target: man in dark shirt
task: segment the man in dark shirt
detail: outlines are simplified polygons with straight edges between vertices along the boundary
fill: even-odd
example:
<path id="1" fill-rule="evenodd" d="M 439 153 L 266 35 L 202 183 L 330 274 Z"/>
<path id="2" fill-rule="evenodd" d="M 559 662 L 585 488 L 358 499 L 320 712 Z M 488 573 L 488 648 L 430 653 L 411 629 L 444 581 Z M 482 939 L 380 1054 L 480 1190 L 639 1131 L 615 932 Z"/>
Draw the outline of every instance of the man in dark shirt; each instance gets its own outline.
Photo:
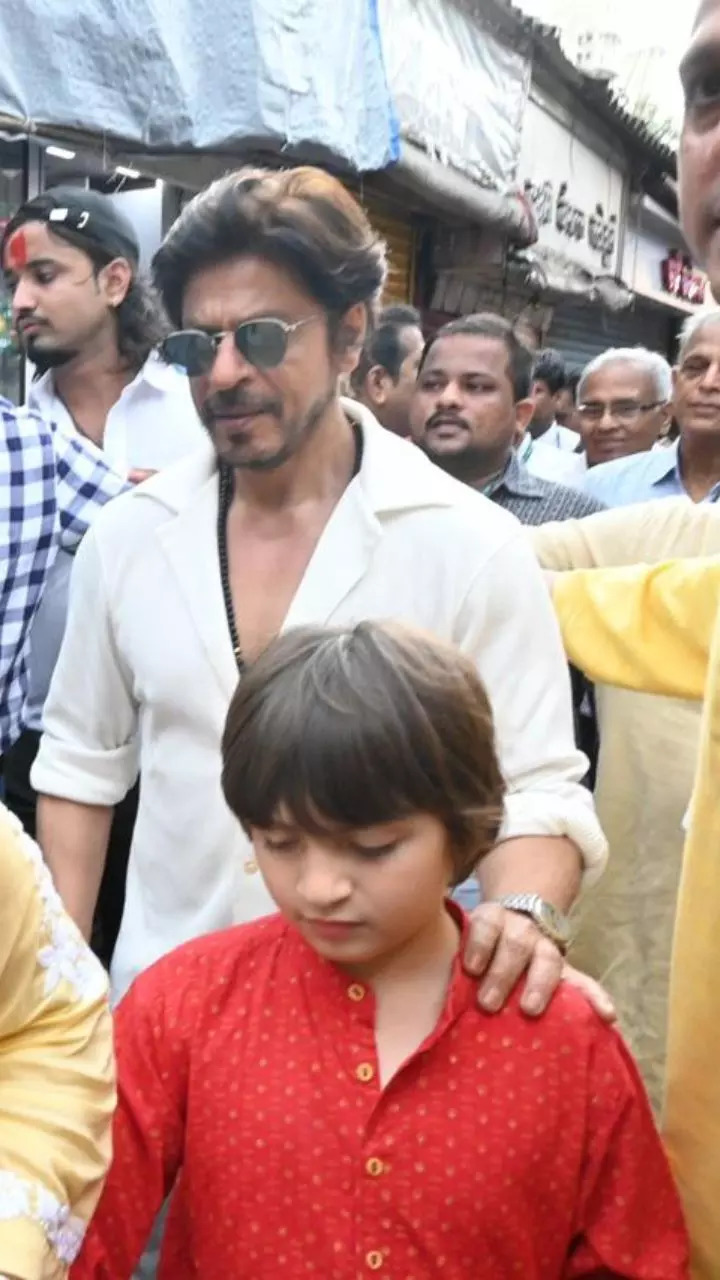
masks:
<path id="1" fill-rule="evenodd" d="M 524 437 L 535 408 L 530 395 L 533 355 L 516 336 L 510 323 L 498 315 L 489 313 L 461 318 L 443 327 L 425 349 L 410 413 L 412 438 L 438 466 L 456 478 L 478 489 L 493 501 L 511 511 L 524 524 L 534 525 L 588 515 L 603 509 L 603 505 L 583 492 L 530 475 L 515 447 Z"/>

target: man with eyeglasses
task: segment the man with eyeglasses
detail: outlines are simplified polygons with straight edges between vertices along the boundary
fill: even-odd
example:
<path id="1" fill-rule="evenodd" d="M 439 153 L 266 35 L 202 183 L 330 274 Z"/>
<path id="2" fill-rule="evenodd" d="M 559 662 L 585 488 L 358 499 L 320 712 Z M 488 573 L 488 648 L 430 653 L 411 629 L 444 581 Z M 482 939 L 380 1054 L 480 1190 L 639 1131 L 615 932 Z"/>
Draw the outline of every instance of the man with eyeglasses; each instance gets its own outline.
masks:
<path id="1" fill-rule="evenodd" d="M 40 842 L 70 913 L 87 931 L 104 860 L 111 807 L 141 765 L 140 806 L 130 858 L 126 907 L 111 975 L 118 996 L 139 972 L 183 940 L 273 910 L 248 844 L 222 800 L 220 741 L 229 705 L 242 671 L 280 630 L 302 624 L 388 616 L 416 623 L 454 642 L 474 657 L 493 702 L 509 797 L 502 841 L 482 865 L 483 904 L 475 915 L 467 963 L 484 977 L 479 996 L 486 1010 L 498 1010 L 525 970 L 530 969 L 522 997 L 527 1013 L 542 1011 L 564 968 L 551 905 L 566 911 L 578 891 L 582 867 L 602 864 L 605 848 L 588 793 L 580 785 L 586 762 L 574 746 L 569 680 L 542 576 L 521 527 L 508 515 L 434 467 L 419 450 L 382 428 L 366 408 L 339 396 L 339 384 L 356 366 L 384 279 L 386 251 L 357 203 L 333 177 L 311 167 L 281 171 L 243 170 L 215 183 L 186 207 L 155 259 L 155 277 L 175 331 L 163 344 L 165 359 L 186 369 L 208 436 L 205 448 L 114 503 L 76 562 L 68 627 L 45 715 L 45 732 L 32 778 L 40 794 Z"/>
<path id="2" fill-rule="evenodd" d="M 657 353 L 640 347 L 624 349 L 611 348 L 592 360 L 581 373 L 578 384 L 578 402 L 577 417 L 588 469 L 653 449 L 669 426 L 672 391 L 672 371 L 667 361 Z"/>
<path id="3" fill-rule="evenodd" d="M 684 327 L 680 339 L 677 365 L 673 373 L 672 411 L 679 430 L 678 439 L 666 448 L 651 448 L 649 431 L 669 419 L 666 404 L 653 404 L 651 394 L 658 402 L 666 390 L 656 382 L 654 394 L 649 382 L 644 393 L 639 386 L 631 415 L 630 398 L 618 397 L 614 406 L 598 395 L 596 380 L 581 384 L 580 409 L 583 434 L 587 446 L 596 449 L 629 439 L 635 430 L 648 430 L 644 451 L 593 466 L 585 478 L 585 490 L 612 508 L 669 497 L 689 497 L 695 502 L 716 502 L 720 494 L 720 310 L 713 310 L 691 318 Z M 624 408 L 629 425 L 624 428 L 618 417 L 618 409 Z M 587 424 L 587 411 L 596 423 Z M 647 397 L 644 408 L 640 401 L 643 394 Z M 601 404 L 605 413 L 598 422 Z M 631 416 L 637 420 L 634 427 L 629 422 Z"/>

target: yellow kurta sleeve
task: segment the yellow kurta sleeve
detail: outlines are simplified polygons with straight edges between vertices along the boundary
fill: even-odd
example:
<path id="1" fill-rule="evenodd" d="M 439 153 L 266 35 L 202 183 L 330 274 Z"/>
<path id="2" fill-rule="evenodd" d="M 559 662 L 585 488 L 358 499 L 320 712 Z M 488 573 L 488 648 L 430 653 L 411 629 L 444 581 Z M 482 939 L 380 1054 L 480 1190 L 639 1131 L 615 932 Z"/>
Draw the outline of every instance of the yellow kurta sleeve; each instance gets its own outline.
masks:
<path id="1" fill-rule="evenodd" d="M 569 659 L 591 679 L 640 691 L 687 699 L 703 698 L 710 648 L 720 597 L 720 556 L 705 559 L 679 560 L 652 567 L 640 566 L 563 573 L 554 582 L 553 597 Z"/>
<path id="2" fill-rule="evenodd" d="M 581 519 L 546 524 L 527 530 L 542 568 L 559 572 L 662 561 L 688 556 L 706 556 L 720 553 L 720 509 L 712 504 L 694 504 L 685 499 L 663 499 L 658 501 L 608 510 Z"/>
<path id="3" fill-rule="evenodd" d="M 97 1202 L 110 1157 L 110 1128 L 115 1097 L 111 1026 L 105 975 L 62 908 L 37 846 L 23 833 L 19 824 L 0 804 L 0 1273 L 23 1280 L 61 1280 L 79 1250 L 84 1230 Z"/>

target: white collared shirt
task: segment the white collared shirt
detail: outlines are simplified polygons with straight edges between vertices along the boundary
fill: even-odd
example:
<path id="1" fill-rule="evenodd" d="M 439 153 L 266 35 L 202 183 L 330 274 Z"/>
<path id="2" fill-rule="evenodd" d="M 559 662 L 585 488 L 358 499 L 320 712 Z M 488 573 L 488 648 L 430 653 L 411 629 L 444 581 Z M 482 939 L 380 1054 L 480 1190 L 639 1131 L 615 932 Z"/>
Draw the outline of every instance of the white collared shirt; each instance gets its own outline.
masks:
<path id="1" fill-rule="evenodd" d="M 538 478 L 572 487 L 582 488 L 587 467 L 585 455 L 567 451 L 552 444 L 545 443 L 545 435 L 536 441 L 527 432 L 517 449 L 518 457 L 530 473 Z"/>
<path id="2" fill-rule="evenodd" d="M 159 470 L 177 461 L 202 445 L 206 437 L 192 400 L 187 377 L 152 353 L 131 383 L 125 387 L 107 415 L 102 451 L 104 459 L 117 474 L 125 478 L 132 469 Z M 73 557 L 61 550 L 51 570 L 31 631 L 27 701 L 24 716 L 25 725 L 35 731 L 41 730 L 44 705 L 59 652 L 66 621 L 69 584 Z M 83 440 L 64 403 L 56 393 L 51 370 L 29 386 L 28 404 L 46 420 L 58 424 L 64 435 Z"/>
<path id="3" fill-rule="evenodd" d="M 66 635 L 46 709 L 44 735 L 32 778 L 37 791 L 91 805 L 115 805 L 134 782 L 139 760 L 143 781 L 128 874 L 126 906 L 112 971 L 114 994 L 121 994 L 138 973 L 181 942 L 209 931 L 266 914 L 274 907 L 257 871 L 248 841 L 227 808 L 220 786 L 222 730 L 238 676 L 225 614 L 217 551 L 218 479 L 216 458 L 209 442 L 204 450 L 111 504 L 94 525 L 77 555 Z M 508 789 L 503 837 L 567 835 L 579 844 L 588 868 L 600 869 L 606 851 L 589 792 L 579 785 L 587 764 L 574 743 L 569 677 L 551 601 L 526 533 L 513 517 L 432 465 L 419 449 L 382 429 L 369 412 L 348 400 L 344 409 L 361 424 L 364 445 L 361 469 L 336 505 L 293 599 L 283 628 L 307 624 L 347 624 L 367 618 L 393 618 L 415 624 L 456 644 L 475 659 L 493 702 L 499 751 Z"/>
<path id="4" fill-rule="evenodd" d="M 175 368 L 168 365 L 153 351 L 133 381 L 123 389 L 107 416 L 102 447 L 106 460 L 113 469 L 124 477 L 133 469 L 157 471 L 179 460 L 203 441 L 203 430 L 191 396 L 188 379 Z M 27 404 L 47 420 L 57 423 L 68 435 L 78 434 L 73 418 L 55 390 L 53 371 L 49 370 L 29 386 Z"/>
<path id="5" fill-rule="evenodd" d="M 554 421 L 546 431 L 536 438 L 537 442 L 564 452 L 575 453 L 581 445 L 581 436 L 577 433 Z"/>

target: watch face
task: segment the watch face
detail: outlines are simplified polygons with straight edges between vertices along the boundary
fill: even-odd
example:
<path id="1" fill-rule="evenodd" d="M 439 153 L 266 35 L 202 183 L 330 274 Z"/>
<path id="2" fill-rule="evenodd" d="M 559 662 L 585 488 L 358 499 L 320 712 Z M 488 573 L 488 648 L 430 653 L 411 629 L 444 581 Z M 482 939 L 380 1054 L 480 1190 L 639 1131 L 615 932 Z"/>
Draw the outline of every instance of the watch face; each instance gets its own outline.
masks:
<path id="1" fill-rule="evenodd" d="M 539 911 L 542 920 L 546 928 L 561 942 L 566 943 L 570 940 L 570 930 L 568 922 L 562 914 L 550 904 L 543 903 Z"/>

